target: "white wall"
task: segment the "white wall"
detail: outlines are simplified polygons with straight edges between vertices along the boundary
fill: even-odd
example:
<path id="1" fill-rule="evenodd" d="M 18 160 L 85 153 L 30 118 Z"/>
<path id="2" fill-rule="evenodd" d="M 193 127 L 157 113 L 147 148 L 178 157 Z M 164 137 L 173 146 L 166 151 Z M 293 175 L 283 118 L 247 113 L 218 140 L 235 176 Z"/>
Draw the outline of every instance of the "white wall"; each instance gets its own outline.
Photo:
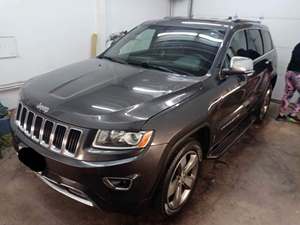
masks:
<path id="1" fill-rule="evenodd" d="M 125 30 L 129 30 L 133 28 L 143 22 L 148 20 L 157 19 L 161 19 L 164 17 L 169 16 L 170 8 L 170 4 L 169 0 L 113 0 L 98 0 L 101 2 L 98 6 L 100 11 L 105 7 L 105 12 L 97 14 L 100 16 L 99 21 L 103 20 L 100 27 L 101 31 L 101 40 L 102 50 L 105 45 L 105 42 L 111 33 L 119 32 Z"/>
<path id="2" fill-rule="evenodd" d="M 273 95 L 273 98 L 280 99 L 282 95 L 284 86 L 284 81 L 283 77 L 288 63 L 290 59 L 291 52 L 296 43 L 300 41 L 300 4 L 299 0 L 253 0 L 249 1 L 233 0 L 194 0 L 194 13 L 195 17 L 207 17 L 226 18 L 229 16 L 233 16 L 236 14 L 241 18 L 257 19 L 260 17 L 264 17 L 263 23 L 269 26 L 279 55 L 279 71 L 280 78 Z M 177 16 L 187 16 L 186 12 L 176 13 Z"/>
<path id="3" fill-rule="evenodd" d="M 15 59 L 4 59 L 0 60 L 1 74 L 6 75 L 1 77 L 1 83 L 6 83 L 20 81 L 35 75 L 46 72 L 55 68 L 87 58 L 90 53 L 90 37 L 92 32 L 95 31 L 95 0 L 53 0 L 49 1 L 45 0 L 1 0 L 0 5 L 0 35 L 12 35 L 16 37 L 18 45 L 19 57 Z"/>
<path id="4" fill-rule="evenodd" d="M 19 57 L 15 59 L 0 59 L 0 86 L 2 84 L 25 80 L 29 78 L 78 61 L 88 58 L 90 55 L 90 43 L 91 35 L 94 31 L 98 33 L 100 42 L 99 52 L 104 50 L 105 42 L 110 33 L 130 29 L 146 20 L 153 19 L 158 19 L 169 15 L 169 0 L 63 0 L 0 0 L 0 35 L 11 35 L 16 36 L 19 53 Z M 8 92 L 0 92 L 0 101 L 11 108 L 15 106 L 17 102 L 17 91 L 10 91 Z"/>
<path id="5" fill-rule="evenodd" d="M 26 80 L 33 76 L 41 74 L 62 66 L 88 58 L 90 54 L 90 39 L 91 33 L 95 31 L 95 0 L 53 0 L 49 1 L 45 0 L 0 0 L 0 36 L 12 35 L 16 37 L 18 47 L 19 57 L 12 59 L 0 59 L 0 84 L 4 84 L 13 82 Z M 0 92 L 0 101 L 11 107 L 16 106 L 16 101 L 17 92 Z"/>
<path id="6" fill-rule="evenodd" d="M 172 11 L 172 16 L 187 16 L 188 14 L 189 0 L 173 0 Z"/>

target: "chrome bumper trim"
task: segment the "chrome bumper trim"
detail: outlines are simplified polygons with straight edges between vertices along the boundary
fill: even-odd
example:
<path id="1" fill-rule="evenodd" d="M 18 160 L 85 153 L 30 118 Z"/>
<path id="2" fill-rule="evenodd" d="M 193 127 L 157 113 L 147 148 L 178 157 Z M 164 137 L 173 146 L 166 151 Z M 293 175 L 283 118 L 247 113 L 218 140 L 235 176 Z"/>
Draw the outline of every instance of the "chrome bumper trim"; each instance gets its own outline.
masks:
<path id="1" fill-rule="evenodd" d="M 65 189 L 61 187 L 61 185 L 54 181 L 46 177 L 41 175 L 42 174 L 37 173 L 37 176 L 45 183 L 53 189 L 62 194 L 70 198 L 83 204 L 87 205 L 91 207 L 94 207 L 95 205 L 93 202 L 87 199 L 82 198 L 76 195 L 71 193 Z M 68 188 L 76 190 L 75 188 L 67 186 L 68 185 L 62 185 Z"/>

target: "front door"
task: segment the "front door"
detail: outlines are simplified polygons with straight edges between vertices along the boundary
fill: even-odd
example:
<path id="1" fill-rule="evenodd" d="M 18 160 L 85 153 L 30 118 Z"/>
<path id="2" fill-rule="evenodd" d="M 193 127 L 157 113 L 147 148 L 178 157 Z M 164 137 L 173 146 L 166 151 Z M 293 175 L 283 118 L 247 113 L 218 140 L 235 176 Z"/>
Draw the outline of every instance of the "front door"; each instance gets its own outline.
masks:
<path id="1" fill-rule="evenodd" d="M 213 118 L 215 126 L 215 143 L 221 142 L 246 116 L 249 103 L 247 98 L 247 94 L 248 78 L 246 75 L 240 75 L 231 75 L 219 81 L 218 82 L 218 87 L 219 93 L 212 105 L 214 105 L 214 113 Z M 247 49 L 246 34 L 244 30 L 236 31 L 233 37 L 231 43 L 226 53 L 222 70 L 223 69 L 229 69 L 230 65 L 230 61 L 233 56 L 241 56 Z"/>

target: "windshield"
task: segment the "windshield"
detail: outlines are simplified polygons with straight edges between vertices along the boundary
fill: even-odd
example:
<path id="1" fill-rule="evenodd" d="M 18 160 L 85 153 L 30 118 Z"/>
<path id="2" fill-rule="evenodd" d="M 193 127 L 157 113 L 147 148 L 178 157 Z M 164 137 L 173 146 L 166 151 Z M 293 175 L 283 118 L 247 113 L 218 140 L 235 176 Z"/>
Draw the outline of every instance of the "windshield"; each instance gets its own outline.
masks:
<path id="1" fill-rule="evenodd" d="M 149 25 L 138 27 L 132 31 L 110 48 L 102 55 L 100 57 L 121 63 L 132 64 L 138 66 L 178 73 L 187 75 L 200 76 L 207 74 L 213 62 L 219 48 L 224 38 L 225 30 L 218 27 L 195 29 L 191 28 L 168 26 Z"/>

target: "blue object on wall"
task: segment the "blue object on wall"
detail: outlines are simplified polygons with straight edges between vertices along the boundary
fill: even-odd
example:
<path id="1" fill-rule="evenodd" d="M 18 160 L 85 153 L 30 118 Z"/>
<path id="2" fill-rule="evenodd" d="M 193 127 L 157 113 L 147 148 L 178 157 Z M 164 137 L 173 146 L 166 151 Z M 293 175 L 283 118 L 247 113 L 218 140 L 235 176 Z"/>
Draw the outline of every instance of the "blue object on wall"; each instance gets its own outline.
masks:
<path id="1" fill-rule="evenodd" d="M 7 117 L 0 119 L 0 136 L 8 134 L 11 132 L 10 123 L 10 119 Z"/>

